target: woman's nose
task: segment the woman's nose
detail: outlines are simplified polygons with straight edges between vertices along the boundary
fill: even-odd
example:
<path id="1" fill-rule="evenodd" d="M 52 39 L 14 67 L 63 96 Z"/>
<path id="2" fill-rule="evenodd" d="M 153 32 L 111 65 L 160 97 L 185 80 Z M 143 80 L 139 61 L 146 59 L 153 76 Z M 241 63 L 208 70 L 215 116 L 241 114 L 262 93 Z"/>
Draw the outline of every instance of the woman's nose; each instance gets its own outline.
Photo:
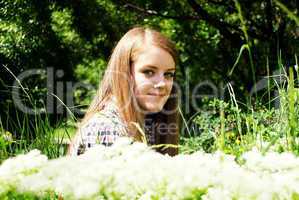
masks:
<path id="1" fill-rule="evenodd" d="M 154 85 L 155 88 L 159 88 L 167 86 L 166 85 L 166 81 L 164 75 L 164 74 L 160 75 L 156 78 Z"/>

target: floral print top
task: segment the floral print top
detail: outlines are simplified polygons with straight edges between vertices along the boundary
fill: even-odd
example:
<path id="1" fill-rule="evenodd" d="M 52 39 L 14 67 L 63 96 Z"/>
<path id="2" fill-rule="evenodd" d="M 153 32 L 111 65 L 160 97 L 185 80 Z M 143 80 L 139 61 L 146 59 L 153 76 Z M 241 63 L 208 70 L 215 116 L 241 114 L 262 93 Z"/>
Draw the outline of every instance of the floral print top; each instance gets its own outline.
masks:
<path id="1" fill-rule="evenodd" d="M 127 126 L 123 122 L 117 110 L 117 108 L 114 102 L 110 101 L 109 103 L 105 105 L 104 109 L 94 115 L 79 129 L 79 133 L 75 139 L 73 145 L 71 149 L 70 155 L 79 155 L 85 152 L 89 148 L 93 147 L 97 144 L 101 144 L 107 146 L 111 146 L 118 137 L 127 135 Z"/>
<path id="2" fill-rule="evenodd" d="M 79 129 L 79 133 L 75 139 L 69 154 L 73 156 L 79 155 L 85 152 L 89 148 L 93 147 L 97 144 L 101 144 L 107 146 L 111 146 L 115 141 L 119 137 L 128 135 L 128 131 L 127 126 L 123 121 L 120 116 L 114 98 L 105 105 L 104 109 L 97 113 L 93 116 Z M 154 144 L 153 137 L 149 135 L 146 135 L 149 144 Z"/>

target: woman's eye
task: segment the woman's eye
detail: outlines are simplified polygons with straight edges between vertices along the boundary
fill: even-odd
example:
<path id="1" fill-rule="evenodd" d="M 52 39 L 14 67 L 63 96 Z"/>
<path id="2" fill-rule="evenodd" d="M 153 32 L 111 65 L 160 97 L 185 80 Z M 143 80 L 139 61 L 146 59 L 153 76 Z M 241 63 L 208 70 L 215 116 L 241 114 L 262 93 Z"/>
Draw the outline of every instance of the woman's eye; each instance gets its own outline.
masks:
<path id="1" fill-rule="evenodd" d="M 176 75 L 175 74 L 174 72 L 167 72 L 166 74 L 165 72 L 165 77 L 168 78 L 172 78 Z"/>
<path id="2" fill-rule="evenodd" d="M 152 76 L 154 73 L 154 71 L 150 70 L 144 70 L 143 73 L 147 76 Z"/>

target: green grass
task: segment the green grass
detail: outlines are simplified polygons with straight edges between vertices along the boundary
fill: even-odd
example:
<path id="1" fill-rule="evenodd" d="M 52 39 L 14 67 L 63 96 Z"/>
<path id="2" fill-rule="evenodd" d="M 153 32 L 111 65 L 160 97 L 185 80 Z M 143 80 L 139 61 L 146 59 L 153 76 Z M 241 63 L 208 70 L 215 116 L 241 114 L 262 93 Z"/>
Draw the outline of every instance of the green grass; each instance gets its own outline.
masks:
<path id="1" fill-rule="evenodd" d="M 265 153 L 271 149 L 278 152 L 289 151 L 299 156 L 299 96 L 298 79 L 295 80 L 295 73 L 299 77 L 298 67 L 294 69 L 290 65 L 288 75 L 282 63 L 281 56 L 279 56 L 278 65 L 281 70 L 281 82 L 277 83 L 274 76 L 270 76 L 268 62 L 266 67 L 268 76 L 266 91 L 262 94 L 256 95 L 255 102 L 250 99 L 246 102 L 239 102 L 234 93 L 233 87 L 229 84 L 228 85 L 230 96 L 230 100 L 226 102 L 216 99 L 204 100 L 203 110 L 191 119 L 187 120 L 183 117 L 183 126 L 187 133 L 183 132 L 186 137 L 181 138 L 181 152 L 193 152 L 198 150 L 202 150 L 209 152 L 220 150 L 237 156 L 255 147 Z M 241 56 L 244 49 L 250 50 L 249 45 L 245 49 L 244 44 L 241 48 L 239 55 L 229 75 L 231 75 Z M 279 108 L 274 108 L 272 103 L 279 98 L 280 104 Z M 275 90 L 279 91 L 279 96 L 271 98 L 271 93 Z M 201 127 L 195 131 L 189 127 Z M 297 59 L 295 55 L 296 66 L 298 66 Z M 266 102 L 264 96 L 267 96 Z"/>
<path id="2" fill-rule="evenodd" d="M 6 109 L 7 115 L 4 121 L 0 115 L 0 163 L 9 157 L 28 152 L 33 149 L 38 149 L 50 158 L 56 158 L 65 155 L 70 138 L 74 135 L 75 129 L 75 119 L 72 114 L 70 119 L 58 122 L 54 127 L 51 123 L 47 112 L 43 113 L 37 112 L 38 108 L 38 100 L 34 99 L 32 94 L 27 91 L 27 87 L 23 86 L 14 74 L 8 68 L 4 66 L 11 76 L 13 76 L 19 84 L 20 88 L 25 95 L 23 97 L 23 101 L 34 109 L 35 114 L 31 115 L 18 110 L 12 106 L 15 110 Z M 6 107 L 10 109 L 10 105 Z M 13 113 L 13 117 L 9 116 Z M 10 131 L 6 128 L 9 127 Z"/>
<path id="3" fill-rule="evenodd" d="M 48 119 L 43 117 L 37 116 L 33 119 L 29 120 L 26 116 L 18 120 L 22 123 L 16 123 L 12 131 L 6 130 L 2 127 L 0 129 L 0 163 L 7 158 L 22 153 L 28 152 L 33 149 L 39 149 L 46 155 L 50 158 L 56 158 L 65 155 L 68 144 L 75 131 L 75 127 L 62 122 L 58 125 L 54 127 L 50 125 Z"/>
<path id="4" fill-rule="evenodd" d="M 193 152 L 198 150 L 202 150 L 209 152 L 220 150 L 230 154 L 240 155 L 244 152 L 249 150 L 254 147 L 258 148 L 263 152 L 269 151 L 270 149 L 278 152 L 289 151 L 299 155 L 299 145 L 298 141 L 299 125 L 299 89 L 294 87 L 294 81 L 291 69 L 288 87 L 287 89 L 279 88 L 280 107 L 276 109 L 268 107 L 268 102 L 264 105 L 260 104 L 256 105 L 250 107 L 250 104 L 243 104 L 237 101 L 232 90 L 231 93 L 231 102 L 225 102 L 218 99 L 206 100 L 202 112 L 195 117 L 192 121 L 188 123 L 189 127 L 189 132 L 186 138 L 182 138 L 181 142 L 183 146 L 181 152 Z M 199 127 L 199 129 L 193 131 L 190 127 Z"/>

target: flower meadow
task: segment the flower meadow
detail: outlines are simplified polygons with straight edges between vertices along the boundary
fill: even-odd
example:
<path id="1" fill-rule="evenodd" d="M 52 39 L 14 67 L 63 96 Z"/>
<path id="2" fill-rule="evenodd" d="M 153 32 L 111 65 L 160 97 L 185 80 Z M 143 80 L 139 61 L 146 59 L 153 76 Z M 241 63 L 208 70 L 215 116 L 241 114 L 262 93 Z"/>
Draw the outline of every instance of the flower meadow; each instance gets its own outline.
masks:
<path id="1" fill-rule="evenodd" d="M 299 158 L 290 153 L 283 153 L 269 152 L 263 155 L 256 149 L 247 152 L 237 159 L 233 156 L 218 151 L 214 153 L 205 153 L 200 151 L 190 154 L 182 154 L 172 157 L 159 154 L 142 143 L 133 143 L 130 139 L 120 138 L 110 147 L 105 147 L 101 145 L 92 148 L 82 155 L 75 157 L 67 156 L 50 160 L 38 150 L 33 150 L 26 154 L 5 160 L 0 167 L 0 199 L 129 199 L 154 199 L 172 200 L 181 199 L 262 199 L 299 199 Z"/>

